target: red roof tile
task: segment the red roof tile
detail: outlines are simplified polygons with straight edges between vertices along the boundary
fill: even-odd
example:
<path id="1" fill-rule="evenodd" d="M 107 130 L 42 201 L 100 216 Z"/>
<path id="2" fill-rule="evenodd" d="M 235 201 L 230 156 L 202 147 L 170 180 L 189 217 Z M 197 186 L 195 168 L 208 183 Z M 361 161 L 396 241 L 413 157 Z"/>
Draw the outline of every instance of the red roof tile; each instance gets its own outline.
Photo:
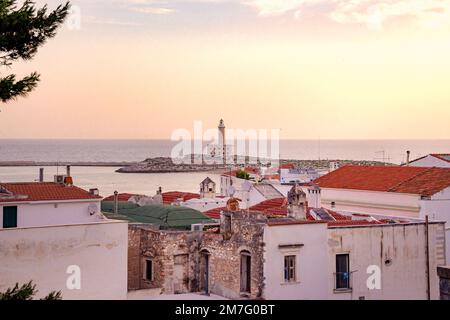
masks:
<path id="1" fill-rule="evenodd" d="M 337 226 L 353 226 L 372 225 L 377 225 L 386 224 L 386 223 L 374 220 L 375 221 L 361 220 L 342 220 L 338 221 L 328 221 L 328 226 L 332 226 L 330 227 Z"/>
<path id="2" fill-rule="evenodd" d="M 0 188 L 5 189 L 12 194 L 10 197 L 0 197 L 0 202 L 14 202 L 21 201 L 25 202 L 32 201 L 51 201 L 74 200 L 78 200 L 101 199 L 101 197 L 90 194 L 88 191 L 75 186 L 66 186 L 62 184 L 51 182 L 30 182 L 28 183 L 0 183 Z"/>
<path id="3" fill-rule="evenodd" d="M 331 210 L 329 210 L 327 209 L 328 212 L 335 220 L 340 221 L 348 221 L 352 219 L 350 216 L 343 215 Z"/>
<path id="4" fill-rule="evenodd" d="M 286 198 L 281 197 L 283 198 L 278 198 L 266 200 L 259 203 L 255 205 L 250 207 L 250 210 L 257 211 L 264 211 L 264 210 L 269 208 L 280 207 L 286 205 Z"/>
<path id="5" fill-rule="evenodd" d="M 182 199 L 182 201 L 186 201 L 192 199 L 199 199 L 200 195 L 196 193 L 184 192 L 174 191 L 170 191 L 172 192 L 166 192 L 162 193 L 163 201 L 164 204 L 170 204 L 177 200 L 178 199 Z"/>
<path id="6" fill-rule="evenodd" d="M 250 206 L 250 210 L 259 212 L 263 213 L 268 216 L 287 216 L 288 212 L 287 205 L 287 198 L 274 198 L 276 199 L 271 199 L 263 201 L 251 207 Z M 313 222 L 314 219 L 310 213 L 311 208 L 307 208 L 306 219 Z"/>
<path id="7" fill-rule="evenodd" d="M 293 169 L 297 166 L 293 163 L 286 163 L 288 164 L 284 164 L 279 167 L 281 169 Z"/>
<path id="8" fill-rule="evenodd" d="M 220 219 L 220 213 L 221 211 L 226 209 L 226 207 L 221 207 L 217 208 L 211 209 L 205 212 L 202 213 L 212 219 Z"/>
<path id="9" fill-rule="evenodd" d="M 138 194 L 123 193 L 119 193 L 118 196 L 118 201 L 122 202 L 126 202 L 128 201 L 130 197 L 135 196 Z M 103 199 L 105 201 L 114 201 L 114 195 L 111 195 Z"/>
<path id="10" fill-rule="evenodd" d="M 349 165 L 340 168 L 315 180 L 315 183 L 324 188 L 351 189 L 403 193 L 418 194 L 424 196 L 430 196 L 450 186 L 450 168 L 438 168 L 394 166 L 353 166 Z"/>
<path id="11" fill-rule="evenodd" d="M 316 220 L 311 220 L 313 221 L 307 220 L 295 220 L 277 221 L 270 221 L 269 219 L 268 226 L 275 226 L 294 225 L 312 224 L 321 223 L 326 223 L 326 221 Z"/>
<path id="12" fill-rule="evenodd" d="M 267 180 L 280 180 L 280 175 L 278 174 L 274 174 L 272 175 L 266 175 L 263 177 Z"/>

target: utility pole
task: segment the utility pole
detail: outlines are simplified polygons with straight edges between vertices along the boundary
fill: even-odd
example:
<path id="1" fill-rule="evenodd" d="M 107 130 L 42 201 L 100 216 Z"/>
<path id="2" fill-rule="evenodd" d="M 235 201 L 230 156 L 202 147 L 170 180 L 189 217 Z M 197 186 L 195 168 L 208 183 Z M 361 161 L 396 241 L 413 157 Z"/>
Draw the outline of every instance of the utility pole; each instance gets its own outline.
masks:
<path id="1" fill-rule="evenodd" d="M 431 296 L 430 271 L 430 262 L 429 243 L 429 217 L 427 214 L 425 217 L 425 227 L 426 247 L 426 265 L 427 285 L 427 300 L 431 300 Z"/>

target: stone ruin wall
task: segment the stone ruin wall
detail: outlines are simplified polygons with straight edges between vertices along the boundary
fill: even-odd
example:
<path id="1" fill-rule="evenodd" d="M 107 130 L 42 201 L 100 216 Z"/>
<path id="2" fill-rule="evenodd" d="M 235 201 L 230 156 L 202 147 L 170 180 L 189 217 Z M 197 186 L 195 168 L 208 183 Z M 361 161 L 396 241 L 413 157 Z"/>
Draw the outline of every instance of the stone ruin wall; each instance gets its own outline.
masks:
<path id="1" fill-rule="evenodd" d="M 133 290 L 155 288 L 161 288 L 164 294 L 195 292 L 200 292 L 200 271 L 201 265 L 200 252 L 206 249 L 209 253 L 209 285 L 210 293 L 221 295 L 230 298 L 250 298 L 255 299 L 263 297 L 263 256 L 264 246 L 263 239 L 264 221 L 261 216 L 242 211 L 232 213 L 231 226 L 231 235 L 230 239 L 224 239 L 223 235 L 218 233 L 183 231 L 168 231 L 156 230 L 148 225 L 136 224 L 129 224 L 128 280 L 128 289 Z M 251 253 L 251 291 L 249 295 L 240 295 L 240 263 L 242 249 Z M 152 258 L 154 268 L 153 281 L 148 281 L 143 278 L 145 258 Z M 180 271 L 185 268 L 185 279 L 180 279 Z M 180 263 L 186 264 L 181 268 Z M 181 281 L 185 284 L 180 287 Z"/>

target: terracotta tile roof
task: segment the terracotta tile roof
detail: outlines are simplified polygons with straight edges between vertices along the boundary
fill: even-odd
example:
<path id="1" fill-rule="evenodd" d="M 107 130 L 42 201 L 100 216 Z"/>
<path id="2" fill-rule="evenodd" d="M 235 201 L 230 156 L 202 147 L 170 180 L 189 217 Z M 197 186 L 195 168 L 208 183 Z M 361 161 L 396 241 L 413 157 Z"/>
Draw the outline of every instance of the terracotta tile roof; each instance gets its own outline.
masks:
<path id="1" fill-rule="evenodd" d="M 283 169 L 293 169 L 297 166 L 293 163 L 287 163 L 282 165 L 278 168 Z"/>
<path id="2" fill-rule="evenodd" d="M 275 226 L 294 225 L 314 224 L 321 223 L 327 223 L 326 221 L 316 220 L 282 220 L 276 221 L 278 220 L 272 220 L 267 223 L 269 227 L 270 226 Z"/>
<path id="3" fill-rule="evenodd" d="M 182 199 L 182 201 L 186 201 L 192 199 L 199 199 L 200 195 L 195 193 L 185 192 L 173 191 L 169 191 L 171 192 L 166 192 L 162 193 L 163 201 L 164 204 L 170 204 L 172 203 L 178 199 Z M 124 202 L 128 201 L 130 197 L 138 195 L 139 194 L 123 193 L 119 193 L 119 201 L 124 201 Z M 104 201 L 113 201 L 114 199 L 114 195 L 111 195 L 104 199 Z"/>
<path id="4" fill-rule="evenodd" d="M 335 220 L 340 221 L 348 221 L 352 219 L 350 216 L 343 215 L 331 210 L 329 210 L 327 209 L 328 212 Z"/>
<path id="5" fill-rule="evenodd" d="M 272 175 L 265 175 L 264 178 L 268 180 L 280 180 L 280 175 L 278 174 L 274 174 Z"/>
<path id="6" fill-rule="evenodd" d="M 271 199 L 263 201 L 249 208 L 253 211 L 261 212 L 268 216 L 287 216 L 288 212 L 287 205 L 287 198 L 274 198 L 276 199 Z M 311 208 L 308 208 L 307 211 L 306 216 L 309 221 L 313 221 L 314 219 L 310 213 Z"/>
<path id="7" fill-rule="evenodd" d="M 7 193 L 1 193 L 4 195 L 0 197 L 0 202 L 13 202 L 22 201 L 26 202 L 31 201 L 51 201 L 74 200 L 78 200 L 101 199 L 101 197 L 90 194 L 88 191 L 75 186 L 66 186 L 62 184 L 51 182 L 28 182 L 24 183 L 0 183 L 0 188 L 6 190 L 10 193 L 9 197 Z"/>
<path id="8" fill-rule="evenodd" d="M 349 165 L 340 168 L 313 181 L 323 188 L 351 189 L 390 192 L 418 194 L 424 196 L 430 196 L 450 186 L 450 168 L 438 168 L 395 166 L 355 166 Z"/>
<path id="9" fill-rule="evenodd" d="M 226 209 L 226 207 L 219 207 L 221 208 L 217 208 L 211 209 L 205 212 L 202 213 L 212 219 L 220 219 L 220 213 L 221 211 Z"/>
<path id="10" fill-rule="evenodd" d="M 255 205 L 250 207 L 249 209 L 253 211 L 265 211 L 266 209 L 275 208 L 279 208 L 287 205 L 287 199 L 282 197 L 283 198 L 278 198 L 266 200 L 259 203 Z"/>
<path id="11" fill-rule="evenodd" d="M 123 193 L 119 193 L 118 196 L 118 201 L 122 202 L 126 202 L 128 201 L 130 197 L 135 196 L 138 194 Z M 103 199 L 105 201 L 114 201 L 114 195 L 111 195 Z"/>
<path id="12" fill-rule="evenodd" d="M 372 221 L 364 220 L 341 220 L 339 221 L 330 221 L 328 222 L 328 226 L 332 227 L 335 226 L 353 226 L 372 225 L 379 225 L 386 224 L 385 222 L 375 221 L 377 220 Z"/>
<path id="13" fill-rule="evenodd" d="M 192 199 L 199 199 L 200 195 L 196 193 L 184 192 L 174 191 L 170 191 L 172 192 L 164 192 L 162 193 L 163 201 L 164 204 L 170 204 L 177 200 L 178 199 L 182 199 L 182 201 L 186 201 Z"/>

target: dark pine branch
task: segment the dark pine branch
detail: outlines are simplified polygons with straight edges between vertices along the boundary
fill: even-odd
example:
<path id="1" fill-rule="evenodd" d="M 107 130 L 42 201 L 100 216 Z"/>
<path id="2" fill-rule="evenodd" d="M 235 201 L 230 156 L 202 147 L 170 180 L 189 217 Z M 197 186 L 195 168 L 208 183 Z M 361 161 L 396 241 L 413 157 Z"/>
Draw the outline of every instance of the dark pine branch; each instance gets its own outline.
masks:
<path id="1" fill-rule="evenodd" d="M 19 59 L 28 60 L 32 59 L 35 55 L 39 47 L 43 45 L 47 39 L 54 37 L 59 26 L 63 23 L 69 12 L 70 6 L 69 2 L 63 5 L 59 5 L 55 10 L 49 12 L 46 5 L 37 9 L 34 2 L 30 0 L 25 0 L 20 7 L 17 4 L 17 0 L 0 0 L 0 66 L 10 66 L 12 62 Z M 39 75 L 33 72 L 31 75 L 20 80 L 16 81 L 16 77 L 12 75 L 0 79 L 0 99 L 5 102 L 27 94 L 35 88 L 39 80 Z"/>

